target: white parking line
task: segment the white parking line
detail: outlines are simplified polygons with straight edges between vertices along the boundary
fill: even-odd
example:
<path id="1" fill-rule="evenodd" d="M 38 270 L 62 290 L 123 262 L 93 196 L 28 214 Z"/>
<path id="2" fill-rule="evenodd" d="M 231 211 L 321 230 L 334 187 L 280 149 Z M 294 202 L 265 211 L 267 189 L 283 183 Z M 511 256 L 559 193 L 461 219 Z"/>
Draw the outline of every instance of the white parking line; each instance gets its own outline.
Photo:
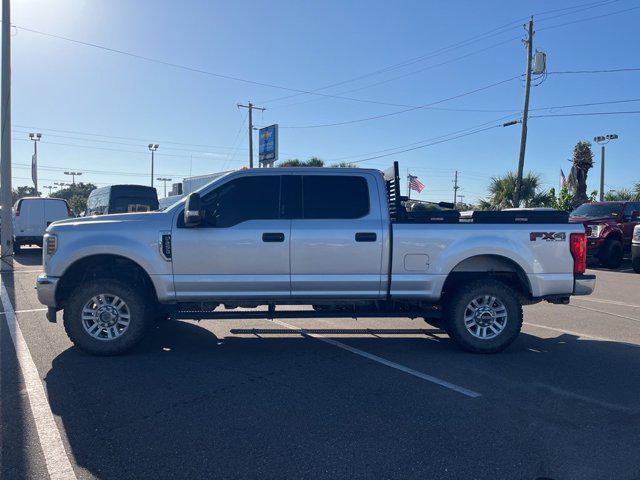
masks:
<path id="1" fill-rule="evenodd" d="M 12 311 L 13 314 L 26 313 L 39 312 L 48 310 L 45 308 L 39 308 L 37 309 L 32 309 L 20 310 Z M 7 313 L 7 311 L 2 311 L 4 312 L 0 312 L 0 315 L 6 315 Z"/>
<path id="2" fill-rule="evenodd" d="M 640 345 L 632 343 L 622 341 L 618 341 L 614 339 L 596 336 L 570 330 L 563 329 L 527 322 L 523 322 L 523 324 L 537 328 L 550 330 L 555 332 L 564 333 L 594 340 L 612 342 L 618 343 L 633 347 L 640 348 Z"/>
<path id="3" fill-rule="evenodd" d="M 26 390 L 49 475 L 52 480 L 77 479 L 66 452 L 58 429 L 53 416 L 42 382 L 16 319 L 15 312 L 4 285 L 0 278 L 0 298 L 5 309 L 4 315 L 15 349 L 17 358 L 24 380 Z"/>
<path id="4" fill-rule="evenodd" d="M 599 303 L 616 305 L 629 307 L 634 308 L 640 308 L 640 305 L 632 304 L 627 303 L 618 301 L 587 297 L 577 296 L 572 297 L 572 301 L 575 300 L 591 302 Z"/>
<path id="5" fill-rule="evenodd" d="M 636 322 L 640 322 L 640 319 L 624 315 L 609 312 L 591 308 L 582 306 L 574 305 L 568 305 L 574 308 L 577 308 L 594 312 L 625 319 L 630 320 Z"/>
<path id="6" fill-rule="evenodd" d="M 481 394 L 430 375 L 425 374 L 407 367 L 348 345 L 334 340 L 318 334 L 307 333 L 298 327 L 274 319 L 273 322 L 294 330 L 300 330 L 303 335 L 313 338 L 363 357 L 381 364 L 398 370 L 416 377 L 455 391 L 469 397 L 474 398 L 480 397 Z"/>

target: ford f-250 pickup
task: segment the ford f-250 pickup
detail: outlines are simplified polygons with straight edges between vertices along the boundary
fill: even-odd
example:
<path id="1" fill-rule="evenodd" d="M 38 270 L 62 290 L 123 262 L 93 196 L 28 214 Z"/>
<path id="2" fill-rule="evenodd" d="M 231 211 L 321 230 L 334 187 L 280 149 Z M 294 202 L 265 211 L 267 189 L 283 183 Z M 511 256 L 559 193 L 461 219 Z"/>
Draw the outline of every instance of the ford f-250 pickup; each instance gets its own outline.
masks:
<path id="1" fill-rule="evenodd" d="M 311 168 L 252 169 L 226 174 L 164 211 L 113 215 L 58 221 L 49 226 L 44 237 L 44 272 L 37 280 L 38 298 L 48 308 L 47 319 L 56 322 L 57 310 L 64 309 L 64 326 L 73 343 L 86 352 L 103 355 L 118 354 L 135 346 L 155 317 L 202 319 L 209 318 L 407 317 L 439 320 L 455 343 L 469 351 L 487 353 L 503 350 L 518 336 L 522 325 L 522 305 L 544 300 L 558 304 L 568 303 L 570 295 L 590 295 L 595 285 L 595 275 L 585 275 L 586 239 L 582 224 L 569 224 L 566 212 L 476 212 L 464 219 L 454 210 L 407 212 L 399 191 L 398 163 L 388 170 Z M 282 305 L 313 305 L 313 309 L 281 309 Z M 254 310 L 233 311 L 238 307 L 262 307 Z"/>

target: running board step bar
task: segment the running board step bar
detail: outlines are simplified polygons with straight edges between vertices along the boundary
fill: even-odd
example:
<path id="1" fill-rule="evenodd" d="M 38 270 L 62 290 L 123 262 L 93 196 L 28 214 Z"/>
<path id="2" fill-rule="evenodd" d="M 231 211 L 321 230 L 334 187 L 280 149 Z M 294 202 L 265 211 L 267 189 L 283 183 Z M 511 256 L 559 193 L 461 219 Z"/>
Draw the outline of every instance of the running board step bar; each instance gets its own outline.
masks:
<path id="1" fill-rule="evenodd" d="M 407 311 L 355 310 L 333 310 L 329 311 L 299 310 L 297 311 L 268 309 L 270 310 L 245 310 L 241 311 L 233 310 L 217 310 L 213 311 L 191 310 L 177 310 L 171 313 L 172 318 L 179 319 L 191 319 L 195 320 L 212 319 L 224 320 L 245 319 L 291 319 L 314 318 L 369 318 L 373 317 L 418 318 L 425 318 L 436 319 L 441 318 L 441 310 L 429 309 Z"/>

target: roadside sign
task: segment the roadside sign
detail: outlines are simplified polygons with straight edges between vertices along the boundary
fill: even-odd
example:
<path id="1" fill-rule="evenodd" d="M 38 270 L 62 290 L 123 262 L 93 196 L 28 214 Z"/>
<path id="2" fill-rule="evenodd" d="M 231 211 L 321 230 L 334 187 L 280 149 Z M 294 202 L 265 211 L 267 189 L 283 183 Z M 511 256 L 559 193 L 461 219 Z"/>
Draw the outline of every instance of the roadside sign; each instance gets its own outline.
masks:
<path id="1" fill-rule="evenodd" d="M 259 129 L 259 163 L 272 163 L 278 160 L 278 125 L 276 124 Z"/>

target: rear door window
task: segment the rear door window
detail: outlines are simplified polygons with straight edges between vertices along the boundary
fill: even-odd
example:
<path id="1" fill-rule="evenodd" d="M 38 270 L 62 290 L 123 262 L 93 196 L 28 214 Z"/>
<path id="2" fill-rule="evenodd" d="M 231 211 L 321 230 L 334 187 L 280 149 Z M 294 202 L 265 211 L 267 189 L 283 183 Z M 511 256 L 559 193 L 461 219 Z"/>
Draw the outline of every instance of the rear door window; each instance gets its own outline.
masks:
<path id="1" fill-rule="evenodd" d="M 303 199 L 303 218 L 308 219 L 354 219 L 366 216 L 369 211 L 370 201 L 367 181 L 363 176 L 331 175 L 309 175 L 303 177 L 302 195 Z"/>

